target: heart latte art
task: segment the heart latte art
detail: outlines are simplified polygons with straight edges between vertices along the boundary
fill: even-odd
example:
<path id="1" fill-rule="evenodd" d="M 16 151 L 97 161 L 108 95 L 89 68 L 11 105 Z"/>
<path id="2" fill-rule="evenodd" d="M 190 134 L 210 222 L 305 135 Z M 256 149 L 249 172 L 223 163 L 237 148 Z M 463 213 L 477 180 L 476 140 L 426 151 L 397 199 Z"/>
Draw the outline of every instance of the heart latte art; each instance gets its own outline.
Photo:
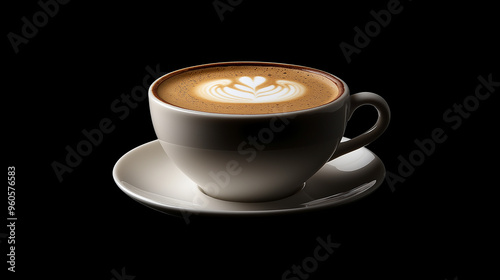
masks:
<path id="1" fill-rule="evenodd" d="M 303 85 L 297 82 L 285 80 L 276 80 L 274 84 L 266 84 L 266 78 L 259 76 L 252 77 L 244 76 L 237 79 L 238 83 L 237 83 L 230 79 L 219 79 L 202 83 L 197 89 L 197 94 L 201 97 L 205 99 L 217 102 L 234 103 L 265 103 L 289 101 L 299 97 L 303 95 L 306 89 Z"/>
<path id="2" fill-rule="evenodd" d="M 167 103 L 181 108 L 204 112 L 230 114 L 264 114 L 288 112 L 313 108 L 331 102 L 337 98 L 340 92 L 336 82 L 324 74 L 313 69 L 301 70 L 300 67 L 272 65 L 264 63 L 240 62 L 233 65 L 226 63 L 220 66 L 205 65 L 186 70 L 185 69 L 170 73 L 163 77 L 160 85 L 154 91 L 158 98 Z"/>

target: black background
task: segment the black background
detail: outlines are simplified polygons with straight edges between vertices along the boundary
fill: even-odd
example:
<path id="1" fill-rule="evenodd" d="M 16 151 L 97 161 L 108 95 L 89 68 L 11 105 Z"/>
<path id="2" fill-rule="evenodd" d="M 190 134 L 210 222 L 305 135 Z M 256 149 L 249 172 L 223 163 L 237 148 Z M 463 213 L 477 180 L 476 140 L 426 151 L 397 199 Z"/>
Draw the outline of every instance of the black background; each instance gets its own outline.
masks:
<path id="1" fill-rule="evenodd" d="M 342 244 L 306 279 L 485 279 L 489 275 L 498 275 L 493 266 L 497 253 L 493 227 L 498 221 L 496 192 L 498 107 L 498 88 L 453 129 L 454 122 L 445 121 L 443 114 L 474 94 L 480 76 L 500 82 L 497 13 L 492 5 L 456 2 L 440 4 L 430 1 L 400 0 L 401 13 L 391 15 L 391 22 L 371 38 L 369 44 L 351 56 L 352 61 L 348 63 L 339 46 L 342 41 L 354 46 L 355 27 L 362 29 L 374 19 L 370 12 L 385 9 L 390 1 L 249 1 L 228 1 L 236 5 L 220 19 L 212 0 L 204 1 L 148 1 L 105 3 L 74 1 L 59 6 L 57 13 L 15 52 L 7 36 L 11 32 L 22 36 L 23 16 L 32 21 L 35 13 L 42 10 L 36 1 L 17 2 L 3 8 L 4 60 L 3 84 L 4 132 L 4 167 L 16 166 L 16 273 L 8 272 L 5 257 L 9 252 L 6 226 L 1 229 L 2 270 L 11 279 L 28 275 L 53 279 L 191 279 L 195 277 L 214 279 L 282 279 L 283 273 L 312 255 L 319 238 Z M 141 85 L 147 66 L 166 72 L 198 64 L 239 60 L 271 61 L 303 65 L 321 69 L 339 76 L 350 86 L 351 92 L 372 91 L 382 95 L 392 108 L 392 122 L 386 133 L 368 147 L 382 159 L 388 171 L 397 175 L 401 157 L 406 159 L 418 148 L 413 141 L 429 138 L 435 128 L 442 128 L 448 137 L 402 182 L 384 183 L 369 197 L 347 205 L 317 212 L 271 217 L 218 217 L 192 215 L 188 224 L 182 219 L 156 212 L 130 199 L 115 185 L 111 173 L 114 163 L 130 149 L 156 138 L 150 119 L 147 101 L 138 102 L 123 119 L 111 109 L 111 104 Z M 85 138 L 81 131 L 95 129 L 104 118 L 109 118 L 115 128 L 69 173 L 65 173 L 59 181 L 51 165 L 55 161 L 65 164 L 66 146 L 74 147 Z M 350 121 L 346 135 L 352 137 L 367 129 L 376 115 L 372 108 L 361 108 Z M 4 188 L 2 213 L 7 214 L 7 194 Z"/>

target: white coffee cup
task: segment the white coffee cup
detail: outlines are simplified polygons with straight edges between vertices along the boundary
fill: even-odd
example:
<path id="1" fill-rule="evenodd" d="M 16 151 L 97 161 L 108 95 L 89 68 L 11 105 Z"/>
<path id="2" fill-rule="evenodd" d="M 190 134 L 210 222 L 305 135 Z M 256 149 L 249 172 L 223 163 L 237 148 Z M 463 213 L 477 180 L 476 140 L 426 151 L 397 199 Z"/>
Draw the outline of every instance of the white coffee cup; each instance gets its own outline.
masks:
<path id="1" fill-rule="evenodd" d="M 365 92 L 350 95 L 348 86 L 336 76 L 319 70 L 302 66 L 275 63 L 255 62 L 224 62 L 190 67 L 169 73 L 156 80 L 149 89 L 149 101 L 153 125 L 158 138 L 165 152 L 181 171 L 194 181 L 205 194 L 223 200 L 247 202 L 269 201 L 284 198 L 300 190 L 308 179 L 313 175 L 328 161 L 369 144 L 383 133 L 390 121 L 390 110 L 385 100 L 377 94 Z M 205 67 L 246 64 L 287 67 L 323 73 L 341 84 L 340 95 L 334 101 L 317 107 L 298 111 L 245 115 L 204 112 L 181 108 L 167 103 L 154 94 L 161 83 L 179 71 L 189 71 Z M 374 126 L 362 134 L 350 140 L 340 143 L 346 127 L 347 122 L 355 110 L 362 105 L 372 105 L 378 110 L 378 118 Z"/>

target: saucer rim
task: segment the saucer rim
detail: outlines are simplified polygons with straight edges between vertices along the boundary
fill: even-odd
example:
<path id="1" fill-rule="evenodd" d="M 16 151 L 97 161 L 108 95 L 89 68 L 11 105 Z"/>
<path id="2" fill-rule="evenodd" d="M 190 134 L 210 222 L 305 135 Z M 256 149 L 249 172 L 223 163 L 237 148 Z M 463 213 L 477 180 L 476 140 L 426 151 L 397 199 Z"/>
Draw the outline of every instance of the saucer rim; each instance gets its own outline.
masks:
<path id="1" fill-rule="evenodd" d="M 112 173 L 113 178 L 117 186 L 128 196 L 134 200 L 150 208 L 163 213 L 178 216 L 185 212 L 197 215 L 239 215 L 252 216 L 273 215 L 292 214 L 290 213 L 317 211 L 322 209 L 335 207 L 359 200 L 367 196 L 377 190 L 382 183 L 386 173 L 385 166 L 379 157 L 372 151 L 365 147 L 359 149 L 365 149 L 373 155 L 380 163 L 383 169 L 383 176 L 369 182 L 376 181 L 373 185 L 359 192 L 355 191 L 367 184 L 358 186 L 348 191 L 337 194 L 334 196 L 342 196 L 347 195 L 347 198 L 337 201 L 329 201 L 329 203 L 320 203 L 316 205 L 306 206 L 301 206 L 304 204 L 298 204 L 297 207 L 280 209 L 258 210 L 227 210 L 204 208 L 197 209 L 190 207 L 188 208 L 180 206 L 165 204 L 154 200 L 148 197 L 142 196 L 132 190 L 126 185 L 119 180 L 118 171 L 121 165 L 130 155 L 147 146 L 154 145 L 157 141 L 159 145 L 159 140 L 157 139 L 142 144 L 130 150 L 121 156 L 116 162 L 113 168 Z M 272 201 L 264 202 L 230 202 L 235 203 L 247 203 L 251 204 L 266 203 L 272 203 Z M 343 137 L 342 141 L 349 139 L 350 138 Z M 130 184 L 133 188 L 142 189 Z M 208 196 L 200 191 L 202 195 Z M 150 193 L 153 195 L 158 195 L 160 194 Z M 329 198 L 327 196 L 320 199 Z M 354 194 L 348 194 L 352 192 Z"/>

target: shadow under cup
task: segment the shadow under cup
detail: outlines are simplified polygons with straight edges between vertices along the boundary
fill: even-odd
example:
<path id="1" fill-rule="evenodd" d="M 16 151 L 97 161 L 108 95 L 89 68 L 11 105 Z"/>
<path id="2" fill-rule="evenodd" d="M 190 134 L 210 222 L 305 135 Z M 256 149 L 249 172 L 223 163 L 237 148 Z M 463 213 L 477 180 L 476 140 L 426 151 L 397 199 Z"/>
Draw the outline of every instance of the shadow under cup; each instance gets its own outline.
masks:
<path id="1" fill-rule="evenodd" d="M 343 81 L 328 73 L 307 67 L 283 64 L 256 62 L 231 62 L 196 66 L 175 71 L 161 77 L 152 84 L 149 90 L 149 101 L 153 125 L 157 136 L 165 152 L 178 168 L 197 184 L 204 193 L 215 198 L 232 201 L 253 202 L 276 200 L 292 195 L 303 187 L 305 182 L 330 160 L 355 148 L 351 146 L 343 148 L 340 154 L 334 154 L 344 133 L 347 121 L 355 108 L 351 108 L 349 89 Z M 211 113 L 185 109 L 167 103 L 160 99 L 156 92 L 160 84 L 178 73 L 209 66 L 239 65 L 276 66 L 305 70 L 326 76 L 339 86 L 340 95 L 333 101 L 317 107 L 298 111 L 251 115 Z M 370 136 L 371 140 L 379 136 L 381 128 L 378 128 L 379 134 Z M 360 147 L 367 144 L 361 145 L 354 140 L 353 144 Z M 380 116 L 376 126 L 380 125 Z"/>

